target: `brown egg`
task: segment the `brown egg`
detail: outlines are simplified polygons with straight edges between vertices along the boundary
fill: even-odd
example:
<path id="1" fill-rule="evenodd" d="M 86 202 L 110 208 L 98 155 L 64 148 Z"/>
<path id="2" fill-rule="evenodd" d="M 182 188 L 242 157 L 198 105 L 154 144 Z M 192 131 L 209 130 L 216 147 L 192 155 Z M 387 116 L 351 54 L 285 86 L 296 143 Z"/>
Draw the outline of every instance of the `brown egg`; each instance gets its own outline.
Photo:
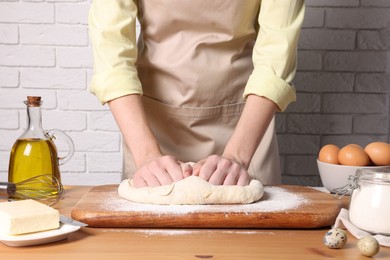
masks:
<path id="1" fill-rule="evenodd" d="M 338 158 L 338 154 L 340 149 L 339 147 L 333 144 L 328 144 L 324 146 L 323 146 L 320 151 L 318 157 L 318 159 L 319 161 L 333 164 L 339 164 Z"/>
<path id="2" fill-rule="evenodd" d="M 363 148 L 357 145 L 347 145 L 340 149 L 340 150 L 338 154 L 338 159 L 340 164 L 344 165 L 355 166 L 366 166 L 370 164 L 370 160 L 368 154 L 365 152 Z"/>
<path id="3" fill-rule="evenodd" d="M 381 142 L 372 142 L 366 146 L 364 150 L 368 155 L 373 164 L 374 164 L 378 166 L 383 166 L 390 165 L 390 145 L 389 143 Z"/>
<path id="4" fill-rule="evenodd" d="M 348 147 L 346 146 L 352 146 L 357 147 L 363 149 L 363 147 L 357 144 L 348 144 L 344 146 Z"/>

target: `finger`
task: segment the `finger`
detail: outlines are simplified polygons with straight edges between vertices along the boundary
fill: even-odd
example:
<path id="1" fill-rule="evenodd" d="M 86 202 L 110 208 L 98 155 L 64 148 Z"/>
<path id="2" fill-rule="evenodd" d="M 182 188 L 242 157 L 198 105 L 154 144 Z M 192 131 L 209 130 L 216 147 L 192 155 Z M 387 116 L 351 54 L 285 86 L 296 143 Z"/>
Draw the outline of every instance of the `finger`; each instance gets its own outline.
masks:
<path id="1" fill-rule="evenodd" d="M 200 172 L 200 170 L 206 160 L 204 159 L 203 159 L 199 161 L 192 166 L 193 170 L 192 171 L 192 175 L 197 176 L 199 176 Z"/>
<path id="2" fill-rule="evenodd" d="M 234 183 L 236 181 L 234 179 L 239 167 L 231 161 L 225 158 L 219 157 L 220 156 L 216 157 L 217 168 L 216 169 L 212 175 L 209 180 L 209 182 L 215 185 L 222 185 L 226 182 L 225 181 L 226 178 L 233 178 L 233 181 L 232 179 L 228 180 L 228 183 Z M 229 176 L 232 174 L 232 176 L 230 177 Z"/>
<path id="3" fill-rule="evenodd" d="M 226 177 L 224 181 L 223 185 L 232 185 L 245 186 L 249 184 L 251 178 L 250 177 L 248 173 L 245 169 L 241 167 L 237 167 L 230 172 L 229 173 Z"/>
<path id="4" fill-rule="evenodd" d="M 164 164 L 166 168 L 166 171 L 170 177 L 173 182 L 176 182 L 182 180 L 184 177 L 183 170 L 180 163 L 174 158 L 172 157 L 168 157 L 170 158 L 165 158 Z"/>
<path id="5" fill-rule="evenodd" d="M 211 184 L 218 185 L 223 185 L 225 181 L 225 180 L 230 173 L 228 168 L 227 170 L 225 167 L 221 167 L 219 166 L 212 174 L 210 178 L 209 177 L 209 181 Z"/>
<path id="6" fill-rule="evenodd" d="M 158 185 L 156 185 L 154 186 L 168 185 L 174 182 L 173 178 L 172 177 L 167 171 L 163 170 L 162 170 L 155 174 L 155 176 L 158 181 Z M 153 186 L 151 185 L 150 185 L 148 186 Z"/>
<path id="7" fill-rule="evenodd" d="M 213 160 L 214 159 L 209 157 L 204 163 L 201 167 L 198 176 L 206 180 L 207 181 L 209 181 L 211 177 L 212 177 L 214 173 L 217 169 L 217 163 Z"/>
<path id="8" fill-rule="evenodd" d="M 192 175 L 193 170 L 192 166 L 188 163 L 182 163 L 181 161 L 180 165 L 182 170 L 183 177 L 186 178 Z"/>
<path id="9" fill-rule="evenodd" d="M 229 172 L 225 177 L 225 179 L 224 179 L 222 184 L 225 185 L 237 185 L 239 178 L 239 173 L 235 172 Z"/>
<path id="10" fill-rule="evenodd" d="M 146 184 L 146 186 L 154 187 L 159 186 L 161 186 L 161 183 L 155 175 L 151 174 L 145 174 L 143 178 L 143 179 Z"/>
<path id="11" fill-rule="evenodd" d="M 245 175 L 246 174 L 247 174 L 246 170 L 240 165 L 237 163 L 236 163 L 229 161 L 230 164 L 228 164 L 229 166 L 228 173 L 224 181 L 223 185 L 237 185 L 241 174 Z"/>
<path id="12" fill-rule="evenodd" d="M 172 184 L 173 180 L 171 176 L 166 169 L 166 165 L 163 163 L 159 161 L 154 161 L 147 165 L 146 170 L 143 174 L 144 178 L 148 185 L 149 186 L 158 186 Z"/>
<path id="13" fill-rule="evenodd" d="M 250 185 L 249 184 L 251 180 L 251 177 L 249 175 L 246 170 L 243 170 L 238 179 L 237 184 L 237 185 L 242 186 Z"/>
<path id="14" fill-rule="evenodd" d="M 147 164 L 147 169 L 148 173 L 153 174 L 159 181 L 161 186 L 162 185 L 166 185 L 170 184 L 175 181 L 177 181 L 183 179 L 182 171 L 178 161 L 172 156 L 166 155 L 164 156 L 163 156 L 157 160 L 150 162 L 148 166 Z"/>
<path id="15" fill-rule="evenodd" d="M 134 178 L 133 180 L 133 184 L 132 186 L 136 188 L 146 187 L 147 185 L 147 184 L 143 178 Z"/>

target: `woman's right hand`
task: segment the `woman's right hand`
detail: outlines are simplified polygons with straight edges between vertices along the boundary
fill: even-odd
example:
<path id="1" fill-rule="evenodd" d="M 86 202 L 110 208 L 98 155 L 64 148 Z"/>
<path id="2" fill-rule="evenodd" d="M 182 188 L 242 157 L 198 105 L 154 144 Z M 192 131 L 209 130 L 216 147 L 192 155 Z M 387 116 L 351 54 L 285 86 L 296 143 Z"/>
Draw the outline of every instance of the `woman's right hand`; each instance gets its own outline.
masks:
<path id="1" fill-rule="evenodd" d="M 171 184 L 171 183 L 176 182 L 192 175 L 192 165 L 178 161 L 175 157 L 167 155 L 163 155 L 152 159 L 154 160 L 149 161 L 138 168 L 134 175 L 133 181 L 133 185 L 138 188 L 139 187 L 151 186 L 152 187 Z"/>

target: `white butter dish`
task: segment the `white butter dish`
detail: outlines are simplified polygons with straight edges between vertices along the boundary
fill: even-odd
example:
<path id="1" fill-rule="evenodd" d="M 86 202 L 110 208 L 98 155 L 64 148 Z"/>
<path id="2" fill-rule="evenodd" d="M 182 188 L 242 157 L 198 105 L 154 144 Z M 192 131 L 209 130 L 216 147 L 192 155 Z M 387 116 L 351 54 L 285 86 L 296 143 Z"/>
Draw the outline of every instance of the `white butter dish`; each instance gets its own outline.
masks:
<path id="1" fill-rule="evenodd" d="M 59 228 L 47 231 L 32 233 L 21 235 L 0 235 L 0 241 L 9 246 L 19 247 L 24 246 L 29 246 L 43 244 L 50 243 L 62 240 L 67 238 L 69 234 L 76 231 L 80 229 L 80 226 L 76 226 L 67 224 L 61 224 Z"/>

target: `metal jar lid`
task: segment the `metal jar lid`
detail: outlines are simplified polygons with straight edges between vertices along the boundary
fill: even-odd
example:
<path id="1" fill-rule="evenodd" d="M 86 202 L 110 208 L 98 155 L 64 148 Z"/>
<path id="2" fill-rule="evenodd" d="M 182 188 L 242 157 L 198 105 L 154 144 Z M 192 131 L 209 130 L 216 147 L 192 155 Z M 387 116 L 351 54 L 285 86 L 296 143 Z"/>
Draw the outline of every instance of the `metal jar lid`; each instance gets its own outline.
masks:
<path id="1" fill-rule="evenodd" d="M 383 184 L 390 185 L 390 167 L 383 167 L 363 168 L 358 168 L 355 175 L 350 175 L 348 179 L 350 183 L 334 190 L 335 196 L 340 198 L 347 194 L 351 194 L 353 190 L 359 188 L 359 183 L 363 182 L 366 183 L 379 184 Z"/>
<path id="2" fill-rule="evenodd" d="M 356 178 L 354 178 L 356 183 L 363 181 L 369 183 L 374 183 L 381 184 L 379 183 L 386 184 L 390 184 L 390 167 L 386 167 L 382 168 L 383 167 L 379 168 L 375 168 L 371 169 L 365 168 L 358 169 L 356 172 Z"/>

